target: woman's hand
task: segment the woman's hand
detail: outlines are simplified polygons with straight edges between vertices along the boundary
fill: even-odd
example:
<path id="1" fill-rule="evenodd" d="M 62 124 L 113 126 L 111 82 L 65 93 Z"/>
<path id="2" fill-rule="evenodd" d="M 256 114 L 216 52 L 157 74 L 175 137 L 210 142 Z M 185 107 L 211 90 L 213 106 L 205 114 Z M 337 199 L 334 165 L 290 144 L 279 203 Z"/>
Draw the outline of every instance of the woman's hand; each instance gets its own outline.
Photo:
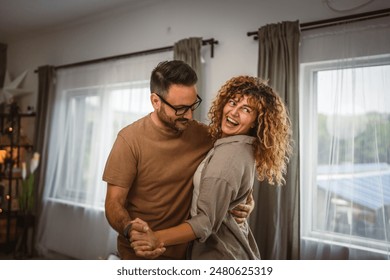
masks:
<path id="1" fill-rule="evenodd" d="M 156 236 L 154 232 L 151 230 L 146 222 L 138 218 L 136 218 L 131 222 L 132 226 L 130 233 L 130 238 L 131 246 L 134 250 L 137 256 L 146 258 L 153 259 L 158 257 L 164 253 L 166 249 Z"/>

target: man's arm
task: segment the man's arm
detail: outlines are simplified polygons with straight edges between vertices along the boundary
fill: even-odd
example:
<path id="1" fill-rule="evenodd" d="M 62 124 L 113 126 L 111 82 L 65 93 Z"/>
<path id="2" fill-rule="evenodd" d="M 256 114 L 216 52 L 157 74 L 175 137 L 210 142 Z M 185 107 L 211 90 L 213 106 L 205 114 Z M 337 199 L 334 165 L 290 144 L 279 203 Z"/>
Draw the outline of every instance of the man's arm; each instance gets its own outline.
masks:
<path id="1" fill-rule="evenodd" d="M 110 184 L 107 184 L 107 190 L 105 202 L 105 214 L 108 221 L 112 228 L 116 230 L 120 234 L 124 235 L 124 229 L 130 224 L 131 220 L 130 216 L 125 208 L 125 203 L 128 192 L 129 189 Z"/>
<path id="2" fill-rule="evenodd" d="M 131 232 L 135 232 L 136 229 L 132 229 L 131 217 L 125 207 L 126 198 L 128 193 L 128 189 L 110 184 L 107 184 L 107 190 L 105 204 L 105 214 L 108 221 L 112 228 L 116 230 L 121 235 L 125 236 L 126 233 L 129 238 Z M 157 257 L 164 253 L 165 249 L 162 244 L 157 244 L 148 254 L 140 255 L 144 257 L 152 259 Z M 142 228 L 138 230 L 143 232 L 148 230 L 146 229 Z M 124 232 L 126 229 L 127 233 Z"/>

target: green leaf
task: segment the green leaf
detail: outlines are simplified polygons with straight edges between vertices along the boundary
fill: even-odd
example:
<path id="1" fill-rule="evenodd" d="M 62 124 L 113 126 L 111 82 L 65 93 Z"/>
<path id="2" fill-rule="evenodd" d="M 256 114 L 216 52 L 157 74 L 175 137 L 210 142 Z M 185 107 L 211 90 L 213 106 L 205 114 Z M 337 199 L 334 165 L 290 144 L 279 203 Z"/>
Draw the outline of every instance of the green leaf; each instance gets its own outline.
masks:
<path id="1" fill-rule="evenodd" d="M 35 178 L 34 174 L 30 174 L 27 178 L 26 180 L 22 180 L 22 189 L 21 193 L 19 197 L 19 206 L 21 211 L 26 212 L 30 212 L 33 210 L 34 202 L 34 182 Z"/>

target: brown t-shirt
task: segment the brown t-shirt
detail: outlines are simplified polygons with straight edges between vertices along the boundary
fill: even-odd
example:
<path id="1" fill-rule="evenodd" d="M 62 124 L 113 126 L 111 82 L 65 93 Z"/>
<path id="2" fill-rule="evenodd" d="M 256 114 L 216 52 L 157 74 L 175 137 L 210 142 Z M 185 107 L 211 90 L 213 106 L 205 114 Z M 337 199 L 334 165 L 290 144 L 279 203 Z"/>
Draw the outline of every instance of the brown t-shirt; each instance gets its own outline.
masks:
<path id="1" fill-rule="evenodd" d="M 109 155 L 103 175 L 103 180 L 108 183 L 129 189 L 126 204 L 127 209 L 131 218 L 140 218 L 148 223 L 153 230 L 160 230 L 180 224 L 188 218 L 192 195 L 192 177 L 197 167 L 212 146 L 211 140 L 207 132 L 206 126 L 192 120 L 187 129 L 178 135 L 174 133 L 156 126 L 149 115 L 126 127 L 120 131 Z M 187 244 L 168 247 L 161 259 L 185 259 Z M 127 240 L 120 234 L 118 238 L 118 250 L 122 259 L 137 259 Z"/>

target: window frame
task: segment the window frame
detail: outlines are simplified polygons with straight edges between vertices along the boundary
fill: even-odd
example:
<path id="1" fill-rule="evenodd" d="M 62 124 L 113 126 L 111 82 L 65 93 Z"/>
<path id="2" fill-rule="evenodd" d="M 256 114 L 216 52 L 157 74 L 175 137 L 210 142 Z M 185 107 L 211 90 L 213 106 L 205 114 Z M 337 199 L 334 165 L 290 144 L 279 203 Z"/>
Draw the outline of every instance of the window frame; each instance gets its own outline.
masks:
<path id="1" fill-rule="evenodd" d="M 371 239 L 354 235 L 350 235 L 346 236 L 343 234 L 319 229 L 316 224 L 316 220 L 315 205 L 318 205 L 317 197 L 317 174 L 318 158 L 317 154 L 318 148 L 318 128 L 317 123 L 318 119 L 317 102 L 317 73 L 320 71 L 373 66 L 390 65 L 390 54 L 338 60 L 321 61 L 317 62 L 301 63 L 300 68 L 300 148 L 301 167 L 300 169 L 301 187 L 301 239 L 322 243 L 344 246 L 355 249 L 367 251 L 387 256 L 390 249 L 390 243 L 383 241 Z"/>

